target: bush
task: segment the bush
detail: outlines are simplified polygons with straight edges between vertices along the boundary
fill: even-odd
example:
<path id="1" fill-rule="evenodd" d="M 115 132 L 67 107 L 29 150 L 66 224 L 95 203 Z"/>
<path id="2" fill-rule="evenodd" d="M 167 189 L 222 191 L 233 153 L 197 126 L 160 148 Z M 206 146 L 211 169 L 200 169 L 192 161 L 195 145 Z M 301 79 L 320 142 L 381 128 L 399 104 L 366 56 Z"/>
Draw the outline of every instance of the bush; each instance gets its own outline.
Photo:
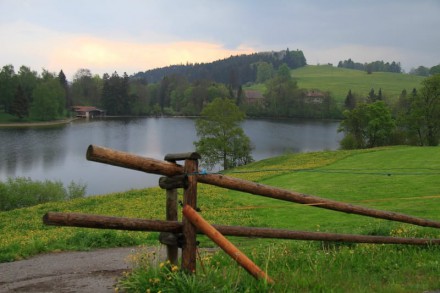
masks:
<path id="1" fill-rule="evenodd" d="M 340 141 L 340 145 L 341 149 L 346 150 L 350 150 L 359 148 L 359 146 L 353 134 L 346 134 L 342 140 Z"/>
<path id="2" fill-rule="evenodd" d="M 66 189 L 60 181 L 52 181 L 48 180 L 42 181 L 34 181 L 29 178 L 23 177 L 19 177 L 15 178 L 8 178 L 6 182 L 0 182 L 0 211 L 4 211 L 31 206 L 46 202 L 67 200 L 86 196 L 85 195 L 86 186 L 72 182 L 71 182 Z"/>

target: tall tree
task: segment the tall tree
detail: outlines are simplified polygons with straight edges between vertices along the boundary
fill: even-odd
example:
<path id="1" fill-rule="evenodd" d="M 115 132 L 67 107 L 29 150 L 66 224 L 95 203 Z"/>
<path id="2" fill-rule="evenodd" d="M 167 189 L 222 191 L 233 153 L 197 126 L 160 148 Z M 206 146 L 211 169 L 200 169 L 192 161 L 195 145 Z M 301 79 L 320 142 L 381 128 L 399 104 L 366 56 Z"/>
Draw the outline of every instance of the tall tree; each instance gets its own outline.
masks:
<path id="1" fill-rule="evenodd" d="M 104 74 L 103 78 L 102 99 L 102 103 L 108 114 L 113 115 L 131 115 L 131 109 L 132 104 L 130 98 L 135 96 L 129 94 L 129 89 L 128 76 L 125 72 L 121 78 L 116 71 L 109 78 L 109 74 Z"/>
<path id="2" fill-rule="evenodd" d="M 368 95 L 367 99 L 369 103 L 373 103 L 377 101 L 377 95 L 375 93 L 374 87 L 373 89 L 372 87 Z"/>
<path id="3" fill-rule="evenodd" d="M 67 79 L 62 69 L 59 73 L 58 75 L 58 79 L 60 83 L 60 84 L 64 90 L 66 99 L 66 105 L 65 105 L 67 109 L 73 106 L 73 105 L 70 93 L 69 92 L 69 87 Z"/>
<path id="4" fill-rule="evenodd" d="M 224 170 L 253 161 L 251 154 L 252 147 L 250 140 L 245 134 L 243 130 L 240 126 L 240 122 L 245 118 L 244 114 L 235 104 L 233 100 L 226 98 L 217 98 L 204 107 L 201 113 L 201 117 L 196 122 L 196 129 L 199 140 L 194 143 L 196 150 L 202 155 L 202 163 L 211 169 L 220 163 Z"/>
<path id="5" fill-rule="evenodd" d="M 275 77 L 268 82 L 267 89 L 265 95 L 264 94 L 267 104 L 268 104 L 269 114 L 275 116 L 293 116 L 290 114 L 295 113 L 297 104 L 297 88 L 298 88 L 296 83 L 291 76 L 289 67 L 285 63 L 279 68 Z"/>
<path id="6" fill-rule="evenodd" d="M 410 113 L 411 126 L 418 133 L 420 145 L 426 145 L 435 146 L 439 144 L 440 132 L 440 74 L 426 78 L 422 83 L 422 88 L 418 91 L 413 90 L 413 94 Z"/>
<path id="7" fill-rule="evenodd" d="M 353 110 L 356 106 L 356 99 L 351 90 L 352 89 L 350 89 L 346 97 L 344 104 L 345 104 L 345 108 L 349 110 Z"/>
<path id="8" fill-rule="evenodd" d="M 25 96 L 31 104 L 33 100 L 32 93 L 34 89 L 37 85 L 39 81 L 38 74 L 37 72 L 30 69 L 29 67 L 25 66 L 21 66 L 19 70 L 17 75 L 18 83 L 20 84 Z"/>
<path id="9" fill-rule="evenodd" d="M 10 107 L 14 97 L 17 87 L 17 79 L 13 65 L 5 65 L 0 72 L 0 105 L 3 105 L 4 110 L 8 113 L 10 111 Z"/>
<path id="10" fill-rule="evenodd" d="M 41 81 L 36 87 L 33 92 L 34 99 L 31 106 L 31 116 L 36 119 L 45 121 L 52 120 L 56 119 L 62 116 L 65 106 L 65 95 L 64 90 L 61 86 L 57 78 L 53 77 L 51 79 L 47 73 L 45 76 L 45 80 Z"/>
<path id="11" fill-rule="evenodd" d="M 440 64 L 432 67 L 431 66 L 429 73 L 432 75 L 440 74 Z"/>
<path id="12" fill-rule="evenodd" d="M 70 92 L 73 105 L 87 105 L 100 106 L 101 102 L 100 98 L 102 89 L 101 86 L 101 79 L 96 74 L 94 77 L 89 69 L 81 68 L 74 74 Z"/>
<path id="13" fill-rule="evenodd" d="M 21 86 L 22 85 L 18 85 L 17 90 L 15 94 L 14 100 L 12 102 L 10 110 L 10 114 L 16 116 L 20 119 L 21 119 L 28 116 L 29 114 L 29 103 L 27 98 Z"/>
<path id="14" fill-rule="evenodd" d="M 272 63 L 264 62 L 260 62 L 256 64 L 257 68 L 257 73 L 256 82 L 259 83 L 263 83 L 272 78 L 273 78 L 274 74 L 274 69 Z"/>

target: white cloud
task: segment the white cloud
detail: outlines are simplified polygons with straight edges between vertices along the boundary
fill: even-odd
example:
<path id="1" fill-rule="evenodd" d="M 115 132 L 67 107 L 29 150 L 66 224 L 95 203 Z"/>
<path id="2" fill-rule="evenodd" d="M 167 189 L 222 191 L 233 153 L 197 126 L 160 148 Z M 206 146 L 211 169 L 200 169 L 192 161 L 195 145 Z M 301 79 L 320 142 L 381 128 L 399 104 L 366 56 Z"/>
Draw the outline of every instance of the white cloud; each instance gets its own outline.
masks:
<path id="1" fill-rule="evenodd" d="M 88 35 L 63 34 L 24 22 L 19 22 L 0 26 L 0 39 L 3 43 L 0 64 L 13 64 L 17 68 L 21 65 L 26 65 L 39 71 L 43 67 L 53 72 L 57 72 L 62 69 L 70 79 L 79 68 L 89 68 L 95 74 L 111 73 L 115 71 L 131 74 L 153 68 L 183 63 L 208 62 L 227 57 L 231 55 L 244 54 L 255 52 L 250 48 L 242 47 L 235 49 L 225 49 L 221 44 L 199 41 L 178 41 L 162 43 L 142 43 L 127 40 L 123 41 L 99 38 Z"/>

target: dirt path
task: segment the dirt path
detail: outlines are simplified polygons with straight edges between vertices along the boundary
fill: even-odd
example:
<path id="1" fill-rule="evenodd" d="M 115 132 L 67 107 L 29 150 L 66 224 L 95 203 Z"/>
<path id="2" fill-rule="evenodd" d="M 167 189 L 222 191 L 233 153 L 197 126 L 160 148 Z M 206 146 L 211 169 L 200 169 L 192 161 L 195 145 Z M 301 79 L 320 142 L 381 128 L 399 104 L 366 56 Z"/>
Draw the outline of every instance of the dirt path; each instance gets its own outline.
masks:
<path id="1" fill-rule="evenodd" d="M 0 264 L 0 292 L 91 292 L 95 293 L 114 292 L 114 285 L 123 272 L 131 267 L 126 261 L 127 256 L 131 253 L 135 252 L 140 248 L 114 248 L 112 249 L 103 249 L 87 252 L 70 252 L 52 253 L 41 255 L 25 260 Z"/>

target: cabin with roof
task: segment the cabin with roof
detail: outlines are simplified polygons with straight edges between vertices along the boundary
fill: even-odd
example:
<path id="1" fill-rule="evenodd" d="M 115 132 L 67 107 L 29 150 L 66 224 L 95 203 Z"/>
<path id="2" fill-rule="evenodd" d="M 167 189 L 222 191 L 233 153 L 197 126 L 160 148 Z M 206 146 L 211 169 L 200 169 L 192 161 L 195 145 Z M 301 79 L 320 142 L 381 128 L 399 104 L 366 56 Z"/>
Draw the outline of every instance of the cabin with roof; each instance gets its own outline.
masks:
<path id="1" fill-rule="evenodd" d="M 326 100 L 327 96 L 326 94 L 318 90 L 309 90 L 305 95 L 305 103 L 312 104 L 321 104 Z"/>
<path id="2" fill-rule="evenodd" d="M 265 99 L 263 95 L 260 91 L 254 90 L 244 90 L 245 98 L 245 103 L 250 104 L 261 104 L 263 103 Z"/>
<path id="3" fill-rule="evenodd" d="M 87 118 L 105 117 L 105 110 L 103 110 L 93 106 L 74 106 L 73 105 L 72 110 L 75 114 L 76 117 Z"/>

